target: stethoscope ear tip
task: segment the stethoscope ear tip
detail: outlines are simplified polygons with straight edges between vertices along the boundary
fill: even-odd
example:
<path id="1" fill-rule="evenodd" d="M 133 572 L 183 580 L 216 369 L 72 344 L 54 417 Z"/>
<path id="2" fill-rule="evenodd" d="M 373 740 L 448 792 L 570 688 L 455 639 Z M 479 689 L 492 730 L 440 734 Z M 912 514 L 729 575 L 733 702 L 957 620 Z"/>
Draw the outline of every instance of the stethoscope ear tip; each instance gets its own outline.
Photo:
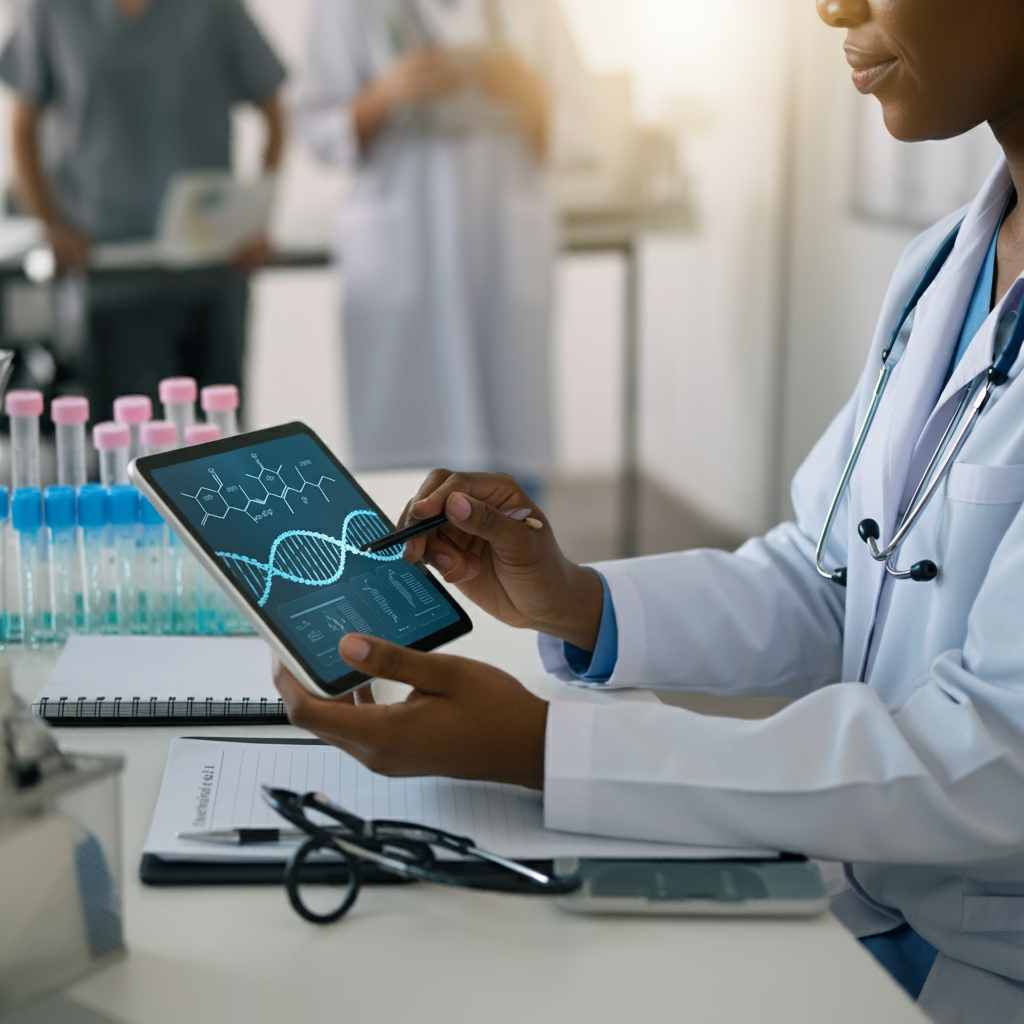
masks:
<path id="1" fill-rule="evenodd" d="M 858 528 L 858 533 L 862 541 L 866 542 L 870 539 L 878 540 L 880 536 L 880 530 L 876 521 L 870 518 L 866 518 L 859 523 Z"/>
<path id="2" fill-rule="evenodd" d="M 910 578 L 915 581 L 920 581 L 927 582 L 935 579 L 938 573 L 938 567 L 932 560 L 923 560 L 914 564 L 910 570 Z"/>

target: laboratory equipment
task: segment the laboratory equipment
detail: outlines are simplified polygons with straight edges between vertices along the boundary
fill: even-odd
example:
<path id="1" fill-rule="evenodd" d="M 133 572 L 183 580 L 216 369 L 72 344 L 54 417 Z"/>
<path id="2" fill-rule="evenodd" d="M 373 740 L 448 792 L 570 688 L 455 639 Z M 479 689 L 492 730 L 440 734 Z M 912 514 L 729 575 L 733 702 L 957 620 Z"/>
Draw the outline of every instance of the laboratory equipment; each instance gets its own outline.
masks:
<path id="1" fill-rule="evenodd" d="M 39 487 L 22 487 L 14 491 L 12 502 L 12 518 L 13 526 L 18 535 L 18 563 L 22 634 L 23 643 L 36 646 L 49 638 L 48 621 L 48 589 L 45 535 L 43 529 L 43 510 L 42 493 Z"/>
<path id="2" fill-rule="evenodd" d="M 218 440 L 222 437 L 220 428 L 216 423 L 207 422 L 194 424 L 185 430 L 184 445 L 190 446 Z"/>
<path id="3" fill-rule="evenodd" d="M 129 426 L 130 438 L 128 457 L 130 461 L 143 453 L 143 448 L 141 438 L 141 429 L 144 424 L 152 419 L 152 404 L 150 398 L 144 395 L 127 395 L 115 399 L 113 406 L 113 417 L 115 422 Z"/>
<path id="4" fill-rule="evenodd" d="M 61 642 L 82 625 L 79 559 L 77 557 L 77 539 L 76 496 L 74 487 L 63 485 L 47 487 L 43 495 L 44 520 L 47 528 L 52 639 Z"/>
<path id="5" fill-rule="evenodd" d="M 142 631 L 151 634 L 169 633 L 171 629 L 170 610 L 171 606 L 168 588 L 168 530 L 162 518 L 147 498 L 140 496 L 140 512 L 141 536 L 139 544 L 138 561 L 140 576 L 138 592 L 139 615 Z"/>
<path id="6" fill-rule="evenodd" d="M 51 405 L 51 419 L 55 427 L 58 484 L 77 488 L 87 483 L 87 466 L 85 425 L 89 418 L 89 404 L 87 398 L 80 396 L 65 396 L 52 400 Z"/>
<path id="7" fill-rule="evenodd" d="M 115 484 L 109 488 L 110 519 L 113 536 L 114 560 L 114 603 L 115 632 L 123 634 L 142 631 L 142 620 L 138 613 L 139 604 L 136 593 L 139 583 L 137 565 L 140 516 L 139 493 L 132 484 Z"/>
<path id="8" fill-rule="evenodd" d="M 110 521 L 109 496 L 107 488 L 98 484 L 88 484 L 79 489 L 77 497 L 77 519 L 81 531 L 80 546 L 83 604 L 84 631 L 88 633 L 106 632 L 109 626 L 110 584 L 108 578 L 104 547 L 104 536 Z"/>
<path id="9" fill-rule="evenodd" d="M 198 392 L 197 383 L 192 377 L 174 377 L 161 380 L 158 386 L 159 397 L 163 407 L 164 419 L 174 423 L 177 429 L 177 444 L 184 444 L 185 429 L 195 423 L 195 404 Z"/>
<path id="10" fill-rule="evenodd" d="M 200 403 L 208 423 L 216 424 L 220 429 L 220 437 L 229 437 L 238 433 L 237 414 L 239 403 L 239 393 L 236 385 L 224 384 L 204 387 L 200 393 Z"/>
<path id="11" fill-rule="evenodd" d="M 101 483 L 105 486 L 128 483 L 127 467 L 129 460 L 129 450 L 131 442 L 131 435 L 128 425 L 107 421 L 96 425 L 93 429 L 93 443 L 99 455 L 100 473 Z"/>
<path id="12" fill-rule="evenodd" d="M 0 487 L 0 643 L 20 639 L 20 618 L 18 612 L 20 605 L 16 572 L 16 556 L 12 548 L 11 532 L 9 525 L 9 493 L 7 487 Z"/>
<path id="13" fill-rule="evenodd" d="M 62 753 L 42 719 L 28 711 L 12 692 L 10 663 L 0 664 L 0 843 L 0 922 L 0 1018 L 47 991 L 61 989 L 86 973 L 106 966 L 124 953 L 121 888 L 121 844 L 118 778 L 124 759 Z M 57 1009 L 38 1006 L 26 1012 L 30 1018 L 68 1019 Z"/>
<path id="14" fill-rule="evenodd" d="M 34 390 L 17 390 L 8 392 L 5 397 L 4 406 L 9 419 L 11 451 L 11 478 L 13 490 L 28 487 L 40 488 L 39 420 L 43 410 L 43 394 Z"/>

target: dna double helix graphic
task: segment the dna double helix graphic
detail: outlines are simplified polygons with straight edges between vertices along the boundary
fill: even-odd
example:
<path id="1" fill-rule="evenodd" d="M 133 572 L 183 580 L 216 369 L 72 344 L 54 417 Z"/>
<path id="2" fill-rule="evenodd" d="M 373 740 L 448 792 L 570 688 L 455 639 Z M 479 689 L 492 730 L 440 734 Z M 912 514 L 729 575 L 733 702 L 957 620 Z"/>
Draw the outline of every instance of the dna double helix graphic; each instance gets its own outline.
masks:
<path id="1" fill-rule="evenodd" d="M 281 533 L 272 543 L 266 563 L 245 555 L 228 552 L 216 552 L 238 579 L 248 585 L 257 597 L 259 607 L 264 606 L 269 597 L 274 579 L 279 578 L 315 587 L 324 587 L 339 581 L 344 574 L 348 553 L 358 554 L 362 557 L 378 561 L 395 561 L 401 559 L 404 546 L 400 545 L 375 554 L 360 551 L 361 546 L 387 534 L 387 529 L 377 514 L 369 510 L 355 510 L 348 514 L 343 523 L 340 538 L 309 530 L 291 530 Z"/>

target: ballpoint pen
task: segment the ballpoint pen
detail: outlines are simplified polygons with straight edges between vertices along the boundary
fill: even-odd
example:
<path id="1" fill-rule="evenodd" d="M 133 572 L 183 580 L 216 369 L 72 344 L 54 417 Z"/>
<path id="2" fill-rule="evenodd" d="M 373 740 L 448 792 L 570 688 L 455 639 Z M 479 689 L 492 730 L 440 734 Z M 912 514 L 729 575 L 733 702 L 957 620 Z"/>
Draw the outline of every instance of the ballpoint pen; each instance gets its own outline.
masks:
<path id="1" fill-rule="evenodd" d="M 446 524 L 450 519 L 443 513 L 437 516 L 431 517 L 413 525 L 372 541 L 362 546 L 359 551 L 368 554 L 375 554 L 392 547 L 396 547 L 410 540 L 432 531 Z M 504 515 L 533 529 L 540 529 L 543 525 L 541 521 L 530 517 L 530 509 L 505 510 Z"/>
<path id="2" fill-rule="evenodd" d="M 176 832 L 176 837 L 181 840 L 223 845 L 244 845 L 285 841 L 305 837 L 306 833 L 295 827 L 240 827 L 187 832 Z"/>

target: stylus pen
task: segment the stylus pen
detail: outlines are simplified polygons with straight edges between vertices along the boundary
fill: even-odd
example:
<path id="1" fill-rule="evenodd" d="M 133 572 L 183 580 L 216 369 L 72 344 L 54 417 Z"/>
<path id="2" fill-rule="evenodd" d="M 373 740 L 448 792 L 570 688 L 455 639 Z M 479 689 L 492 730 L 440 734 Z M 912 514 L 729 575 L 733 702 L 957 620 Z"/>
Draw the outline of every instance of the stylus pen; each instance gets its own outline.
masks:
<path id="1" fill-rule="evenodd" d="M 375 554 L 392 547 L 399 546 L 410 540 L 435 530 L 449 521 L 447 515 L 443 513 L 424 520 L 418 523 L 367 543 L 360 548 L 361 553 Z"/>
<path id="2" fill-rule="evenodd" d="M 369 554 L 375 554 L 437 529 L 449 521 L 447 515 L 442 513 L 407 528 L 397 531 L 375 540 L 363 546 L 360 551 Z M 534 530 L 542 528 L 543 524 L 540 520 L 529 517 L 530 509 L 517 509 L 502 513 Z"/>

